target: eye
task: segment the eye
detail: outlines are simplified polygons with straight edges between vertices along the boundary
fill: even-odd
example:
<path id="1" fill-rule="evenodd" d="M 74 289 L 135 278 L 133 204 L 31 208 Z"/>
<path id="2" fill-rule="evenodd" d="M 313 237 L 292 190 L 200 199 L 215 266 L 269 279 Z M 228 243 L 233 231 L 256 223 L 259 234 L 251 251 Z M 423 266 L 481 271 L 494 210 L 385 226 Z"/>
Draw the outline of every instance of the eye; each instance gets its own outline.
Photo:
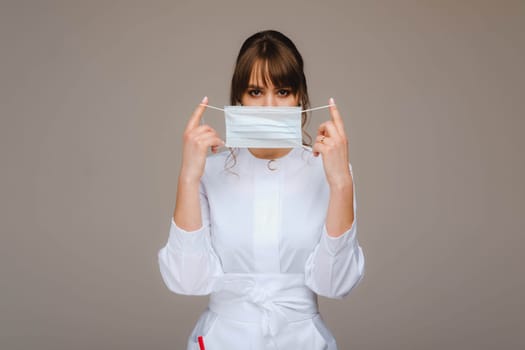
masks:
<path id="1" fill-rule="evenodd" d="M 249 95 L 255 97 L 260 96 L 261 94 L 261 90 L 257 89 L 252 89 L 248 91 Z"/>
<path id="2" fill-rule="evenodd" d="M 290 90 L 285 89 L 281 89 L 279 90 L 278 91 L 278 95 L 282 97 L 285 97 L 289 95 L 290 94 Z"/>

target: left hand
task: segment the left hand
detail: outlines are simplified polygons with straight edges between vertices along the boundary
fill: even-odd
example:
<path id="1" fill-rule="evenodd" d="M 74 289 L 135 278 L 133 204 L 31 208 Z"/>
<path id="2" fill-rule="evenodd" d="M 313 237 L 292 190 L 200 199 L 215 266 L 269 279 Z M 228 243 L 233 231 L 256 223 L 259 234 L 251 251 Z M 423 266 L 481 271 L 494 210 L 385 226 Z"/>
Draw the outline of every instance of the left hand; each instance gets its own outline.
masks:
<path id="1" fill-rule="evenodd" d="M 329 104 L 334 105 L 330 109 L 331 120 L 324 122 L 319 126 L 315 144 L 313 146 L 313 155 L 317 157 L 321 153 L 323 161 L 323 165 L 329 186 L 341 186 L 351 181 L 351 175 L 349 170 L 348 141 L 345 133 L 343 121 L 335 104 L 334 100 L 330 98 Z"/>

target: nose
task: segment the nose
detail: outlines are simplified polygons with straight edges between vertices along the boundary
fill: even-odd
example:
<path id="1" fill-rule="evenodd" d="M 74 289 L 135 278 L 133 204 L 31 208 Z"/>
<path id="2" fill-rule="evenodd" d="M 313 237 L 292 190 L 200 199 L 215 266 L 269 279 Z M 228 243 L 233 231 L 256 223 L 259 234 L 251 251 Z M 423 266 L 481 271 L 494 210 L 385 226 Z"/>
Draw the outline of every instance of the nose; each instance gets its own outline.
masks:
<path id="1" fill-rule="evenodd" d="M 274 94 L 272 93 L 267 93 L 265 97 L 264 106 L 277 106 L 277 100 Z"/>

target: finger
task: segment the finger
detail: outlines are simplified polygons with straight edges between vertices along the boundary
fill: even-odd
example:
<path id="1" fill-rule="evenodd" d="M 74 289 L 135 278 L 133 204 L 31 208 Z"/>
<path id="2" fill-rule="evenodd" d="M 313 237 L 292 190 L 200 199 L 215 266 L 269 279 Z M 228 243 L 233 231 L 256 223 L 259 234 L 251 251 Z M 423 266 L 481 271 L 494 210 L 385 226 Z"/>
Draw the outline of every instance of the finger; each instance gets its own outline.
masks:
<path id="1" fill-rule="evenodd" d="M 318 129 L 318 134 L 327 136 L 332 137 L 339 137 L 340 135 L 336 127 L 333 122 L 334 121 L 328 121 L 321 124 Z"/>
<path id="2" fill-rule="evenodd" d="M 331 117 L 333 122 L 336 127 L 338 132 L 341 136 L 346 137 L 345 131 L 344 128 L 344 123 L 333 98 L 330 98 L 329 103 L 332 106 L 329 108 Z"/>
<path id="3" fill-rule="evenodd" d="M 212 145 L 211 147 L 211 151 L 214 153 L 216 153 L 225 146 L 225 145 L 222 139 L 219 138 L 220 142 L 220 144 L 218 145 Z"/>
<path id="4" fill-rule="evenodd" d="M 207 133 L 213 133 L 216 135 L 218 135 L 216 131 L 210 126 L 206 124 L 202 124 L 204 125 L 200 125 L 193 129 L 186 132 L 186 136 L 189 140 L 190 139 L 198 137 L 202 134 Z"/>
<path id="5" fill-rule="evenodd" d="M 316 138 L 316 143 L 320 143 L 325 145 L 329 145 L 330 146 L 334 144 L 333 139 L 324 135 L 318 135 Z"/>
<path id="6" fill-rule="evenodd" d="M 319 142 L 318 142 L 314 144 L 312 149 L 314 153 L 314 156 L 318 156 L 319 154 L 323 154 L 325 151 L 327 147 L 327 146 Z"/>
<path id="7" fill-rule="evenodd" d="M 186 130 L 185 135 L 185 140 L 189 141 L 197 138 L 201 136 L 202 134 L 211 132 L 215 133 L 215 130 L 213 129 L 208 125 L 200 125 L 195 128 Z"/>
<path id="8" fill-rule="evenodd" d="M 206 108 L 206 106 L 208 102 L 208 98 L 205 96 L 199 105 L 197 106 L 189 120 L 187 124 L 186 130 L 190 130 L 199 126 L 202 115 L 204 112 Z"/>
<path id="9" fill-rule="evenodd" d="M 219 138 L 214 138 L 216 139 L 211 140 L 212 145 L 210 146 L 212 150 L 214 153 L 218 152 L 219 149 L 225 145 L 224 141 Z"/>
<path id="10" fill-rule="evenodd" d="M 196 138 L 195 142 L 203 147 L 209 147 L 216 146 L 218 147 L 224 145 L 224 141 L 214 133 L 206 133 Z"/>
<path id="11" fill-rule="evenodd" d="M 198 126 L 191 131 L 192 134 L 196 134 L 196 135 L 207 132 L 215 132 L 215 130 L 210 126 L 206 124 L 204 124 Z"/>

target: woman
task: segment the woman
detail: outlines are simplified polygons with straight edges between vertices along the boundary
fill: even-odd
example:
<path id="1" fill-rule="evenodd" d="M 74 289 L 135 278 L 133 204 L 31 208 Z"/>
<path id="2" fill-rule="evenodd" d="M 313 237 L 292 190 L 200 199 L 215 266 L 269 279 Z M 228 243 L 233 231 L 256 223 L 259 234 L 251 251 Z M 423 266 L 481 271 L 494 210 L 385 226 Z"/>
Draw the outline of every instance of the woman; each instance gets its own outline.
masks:
<path id="1" fill-rule="evenodd" d="M 199 124 L 208 101 L 206 96 L 191 117 L 184 133 L 183 159 L 179 176 L 176 202 L 167 244 L 159 252 L 160 271 L 168 288 L 175 293 L 191 295 L 210 295 L 209 306 L 199 319 L 189 339 L 187 349 L 301 349 L 305 350 L 337 349 L 334 337 L 326 327 L 317 309 L 317 295 L 333 298 L 344 298 L 361 280 L 364 273 L 364 256 L 357 239 L 355 190 L 343 122 L 334 101 L 330 98 L 330 119 L 319 126 L 313 147 L 287 148 L 241 148 L 217 152 L 224 143 L 211 126 Z M 302 58 L 292 41 L 281 33 L 269 30 L 256 33 L 246 40 L 239 53 L 231 84 L 231 104 L 247 106 L 299 106 L 307 110 L 309 102 Z M 303 113 L 303 128 L 307 114 Z M 214 155 L 206 156 L 210 148 Z"/>

